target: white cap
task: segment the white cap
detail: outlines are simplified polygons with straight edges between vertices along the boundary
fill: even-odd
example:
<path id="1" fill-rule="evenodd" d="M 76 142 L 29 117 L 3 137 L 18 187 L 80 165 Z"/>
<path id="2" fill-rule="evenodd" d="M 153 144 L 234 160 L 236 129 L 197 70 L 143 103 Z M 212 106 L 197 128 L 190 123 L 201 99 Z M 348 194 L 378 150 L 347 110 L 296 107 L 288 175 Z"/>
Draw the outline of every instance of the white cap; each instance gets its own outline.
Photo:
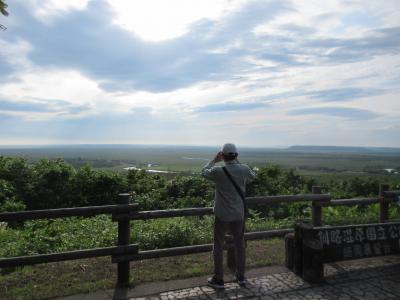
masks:
<path id="1" fill-rule="evenodd" d="M 222 148 L 222 152 L 225 154 L 238 154 L 237 149 L 235 145 L 231 143 L 227 143 L 225 144 L 224 144 Z"/>

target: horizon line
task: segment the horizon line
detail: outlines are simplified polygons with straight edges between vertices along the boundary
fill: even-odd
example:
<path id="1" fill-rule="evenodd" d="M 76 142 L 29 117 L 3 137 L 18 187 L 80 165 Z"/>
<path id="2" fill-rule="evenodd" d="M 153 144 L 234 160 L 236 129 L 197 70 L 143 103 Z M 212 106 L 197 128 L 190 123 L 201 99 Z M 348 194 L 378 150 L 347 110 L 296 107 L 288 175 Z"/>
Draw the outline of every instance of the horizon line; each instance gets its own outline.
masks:
<path id="1" fill-rule="evenodd" d="M 173 147 L 201 147 L 220 148 L 222 144 L 218 145 L 202 144 L 169 144 L 137 143 L 71 143 L 67 144 L 63 143 L 50 143 L 48 144 L 0 144 L 0 148 L 10 148 L 14 147 L 23 148 L 36 147 L 47 147 L 76 146 L 136 146 Z M 286 149 L 294 147 L 321 147 L 344 148 L 376 148 L 380 149 L 384 148 L 389 149 L 400 149 L 400 147 L 390 146 L 364 146 L 360 145 L 356 146 L 332 145 L 305 144 L 279 145 L 268 146 L 246 145 L 241 145 L 236 143 L 241 148 L 281 149 Z"/>

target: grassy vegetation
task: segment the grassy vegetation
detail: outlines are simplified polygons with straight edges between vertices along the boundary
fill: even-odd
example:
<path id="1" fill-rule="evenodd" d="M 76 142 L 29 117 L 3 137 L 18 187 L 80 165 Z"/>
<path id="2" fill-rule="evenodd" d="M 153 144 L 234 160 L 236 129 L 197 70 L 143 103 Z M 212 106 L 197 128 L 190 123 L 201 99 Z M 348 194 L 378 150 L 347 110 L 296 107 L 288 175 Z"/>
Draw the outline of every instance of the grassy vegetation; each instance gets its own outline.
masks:
<path id="1" fill-rule="evenodd" d="M 23 300 L 34 299 L 44 299 L 63 296 L 72 294 L 93 292 L 100 289 L 109 289 L 115 287 L 116 279 L 116 265 L 111 264 L 109 257 L 103 258 L 87 259 L 31 266 L 20 269 L 8 274 L 0 274 L 0 299 L 19 299 Z M 131 285 L 148 282 L 187 278 L 212 273 L 212 262 L 211 253 L 198 254 L 175 257 L 137 261 L 131 263 Z M 278 264 L 282 264 L 284 260 L 284 242 L 280 239 L 265 240 L 249 242 L 247 248 L 247 268 Z"/>
<path id="2" fill-rule="evenodd" d="M 117 233 L 116 223 L 111 221 L 110 217 L 104 215 L 86 219 L 78 218 L 59 219 L 48 221 L 39 220 L 26 222 L 23 227 L 9 228 L 3 226 L 0 230 L 0 257 L 8 257 L 60 252 L 72 250 L 111 246 L 116 245 Z M 207 243 L 212 242 L 212 216 L 201 217 L 161 219 L 131 222 L 131 243 L 138 243 L 141 250 L 155 249 Z M 289 227 L 293 225 L 293 220 L 276 220 L 265 218 L 255 218 L 247 221 L 247 231 L 255 231 Z"/>
<path id="3" fill-rule="evenodd" d="M 110 257 L 36 265 L 13 269 L 3 270 L 0 276 L 0 299 L 41 299 L 80 293 L 86 293 L 115 287 L 116 278 L 116 266 L 110 263 Z M 22 229 L 3 228 L 0 232 L 0 242 L 4 247 L 0 256 L 9 256 L 29 254 L 55 252 L 64 250 L 114 245 L 116 237 L 116 228 L 108 216 L 99 216 L 88 219 L 70 218 L 65 220 L 43 221 L 31 221 Z M 163 219 L 132 222 L 132 242 L 138 242 L 141 249 L 150 249 L 211 242 L 212 217 Z M 200 254 L 133 262 L 131 266 L 132 278 L 132 285 L 146 282 L 185 278 L 212 273 L 212 260 L 211 253 Z M 282 238 L 248 242 L 247 255 L 247 268 L 284 263 L 284 247 Z M 323 208 L 323 218 L 326 224 L 352 224 L 378 221 L 378 205 L 373 205 L 363 208 Z M 247 222 L 247 231 L 253 231 L 291 227 L 298 219 L 287 218 L 279 219 L 255 217 Z M 309 207 L 296 204 L 293 210 L 301 211 L 299 219 L 308 219 L 310 215 Z M 391 218 L 398 218 L 400 214 L 396 207 L 391 207 L 390 214 Z"/>
<path id="4" fill-rule="evenodd" d="M 50 220 L 39 220 L 26 222 L 24 226 L 14 228 L 0 227 L 0 257 L 8 257 L 59 252 L 73 250 L 112 246 L 116 244 L 117 234 L 116 223 L 111 221 L 110 217 L 104 215 L 86 219 L 73 218 Z M 161 219 L 131 222 L 131 243 L 138 243 L 141 250 L 155 249 L 207 243 L 212 242 L 212 228 L 213 220 L 211 216 L 199 217 Z M 324 208 L 323 213 L 324 222 L 331 225 L 376 222 L 379 214 L 379 208 L 376 204 L 366 207 L 348 207 Z M 297 204 L 290 205 L 291 216 L 279 220 L 272 217 L 261 217 L 256 215 L 246 221 L 247 231 L 257 231 L 293 227 L 298 220 L 310 220 L 311 212 L 308 204 Z M 390 211 L 391 218 L 400 218 L 400 213 L 398 207 L 392 207 Z"/>

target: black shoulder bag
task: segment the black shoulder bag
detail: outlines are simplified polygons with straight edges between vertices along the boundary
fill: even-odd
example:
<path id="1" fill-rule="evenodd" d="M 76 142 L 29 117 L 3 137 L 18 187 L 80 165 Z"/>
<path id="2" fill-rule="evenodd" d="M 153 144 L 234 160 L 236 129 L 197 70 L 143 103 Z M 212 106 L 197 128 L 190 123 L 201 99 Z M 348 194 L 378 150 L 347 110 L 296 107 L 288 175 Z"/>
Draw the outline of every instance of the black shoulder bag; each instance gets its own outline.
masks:
<path id="1" fill-rule="evenodd" d="M 245 200 L 245 196 L 243 192 L 234 180 L 231 175 L 228 171 L 225 166 L 222 168 L 228 178 L 232 184 L 235 188 L 237 192 L 240 196 L 242 200 L 244 209 L 244 218 L 247 219 L 249 214 L 247 206 Z"/>

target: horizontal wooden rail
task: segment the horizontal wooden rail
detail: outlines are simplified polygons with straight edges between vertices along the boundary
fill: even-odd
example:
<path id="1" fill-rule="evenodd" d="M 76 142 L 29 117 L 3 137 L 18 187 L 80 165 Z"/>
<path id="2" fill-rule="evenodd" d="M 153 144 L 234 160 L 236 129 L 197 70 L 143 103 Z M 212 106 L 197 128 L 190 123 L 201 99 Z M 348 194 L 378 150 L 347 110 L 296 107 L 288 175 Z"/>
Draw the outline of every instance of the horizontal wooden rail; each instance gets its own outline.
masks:
<path id="1" fill-rule="evenodd" d="M 386 197 L 391 197 L 400 196 L 400 190 L 395 190 L 393 191 L 383 191 L 383 195 Z"/>
<path id="2" fill-rule="evenodd" d="M 136 254 L 131 254 L 113 255 L 112 262 L 115 263 L 125 261 L 140 260 L 156 258 L 174 256 L 184 255 L 197 253 L 208 252 L 212 250 L 212 244 L 203 244 L 201 245 L 197 245 L 177 247 L 171 248 L 150 250 L 144 251 L 140 251 Z M 273 230 L 254 232 L 249 232 L 244 235 L 245 240 L 256 240 L 277 237 L 282 237 L 288 233 L 292 233 L 294 229 L 276 229 L 278 230 Z"/>
<path id="3" fill-rule="evenodd" d="M 252 240 L 265 239 L 277 237 L 282 237 L 289 233 L 294 232 L 293 229 L 289 228 L 287 229 L 280 229 L 264 231 L 252 232 L 245 233 L 245 240 Z"/>
<path id="4" fill-rule="evenodd" d="M 117 213 L 113 214 L 112 219 L 114 221 L 131 220 L 143 220 L 175 217 L 192 216 L 209 215 L 213 214 L 213 207 L 206 207 L 204 208 L 194 208 L 172 209 L 163 210 L 145 211 L 135 211 L 128 214 L 119 214 Z M 301 194 L 299 195 L 268 196 L 256 197 L 247 197 L 246 202 L 249 206 L 254 205 L 260 204 L 265 205 L 271 205 L 281 203 L 288 203 L 306 201 L 311 201 L 319 203 L 329 202 L 331 200 L 331 196 L 328 194 Z"/>
<path id="5" fill-rule="evenodd" d="M 148 259 L 165 257 L 192 254 L 212 251 L 213 244 L 204 244 L 202 245 L 185 246 L 179 247 L 170 248 L 162 249 L 157 249 L 153 250 L 141 251 L 137 254 L 129 255 L 130 254 L 124 255 L 114 255 L 112 258 L 112 262 L 115 263 L 126 261 L 141 260 Z"/>
<path id="6" fill-rule="evenodd" d="M 111 205 L 99 206 L 80 207 L 38 210 L 24 211 L 14 212 L 10 212 L 0 213 L 0 222 L 21 221 L 39 219 L 49 219 L 69 217 L 77 216 L 84 217 L 88 217 L 97 215 L 102 214 L 109 214 L 121 212 L 135 211 L 138 207 L 137 203 L 132 204 Z"/>
<path id="7" fill-rule="evenodd" d="M 246 203 L 249 205 L 256 205 L 258 204 L 267 205 L 283 203 L 287 203 L 307 201 L 324 202 L 328 202 L 332 199 L 330 194 L 299 194 L 297 195 L 286 195 L 272 196 L 268 196 L 250 197 L 246 198 Z"/>
<path id="8" fill-rule="evenodd" d="M 129 244 L 130 220 L 141 220 L 176 217 L 213 215 L 213 207 L 175 209 L 151 211 L 138 211 L 138 204 L 130 204 L 130 194 L 120 194 L 120 204 L 112 205 L 66 208 L 42 210 L 0 213 L 0 222 L 5 222 L 72 217 L 89 217 L 101 214 L 112 214 L 112 221 L 118 221 L 118 242 L 120 246 L 80 250 L 50 254 L 6 258 L 0 259 L 0 268 L 86 258 L 104 256 L 111 256 L 114 263 L 118 263 L 118 284 L 125 286 L 129 284 L 129 261 L 197 253 L 212 251 L 212 244 L 208 244 L 142 251 L 138 252 L 138 244 Z M 380 203 L 380 222 L 390 222 L 387 217 L 388 213 L 389 203 L 395 200 L 400 195 L 400 191 L 387 191 L 388 185 L 381 185 L 379 197 L 371 198 L 364 198 L 332 200 L 331 195 L 327 194 L 321 194 L 321 187 L 313 187 L 313 194 L 286 195 L 251 197 L 246 198 L 246 202 L 249 206 L 256 205 L 266 206 L 284 203 L 305 202 L 312 202 L 313 224 L 322 224 L 322 207 L 333 206 L 345 206 L 366 205 Z M 294 231 L 291 229 L 278 229 L 274 230 L 245 233 L 245 240 L 256 240 L 283 236 Z M 232 237 L 227 237 L 226 246 L 229 252 Z"/>
<path id="9" fill-rule="evenodd" d="M 380 202 L 380 198 L 374 197 L 376 198 L 361 198 L 345 199 L 331 200 L 330 202 L 318 203 L 317 205 L 323 206 L 326 207 L 345 206 L 346 206 L 367 205 L 379 203 Z"/>
<path id="10" fill-rule="evenodd" d="M 204 208 L 195 208 L 173 209 L 164 210 L 144 211 L 132 212 L 128 214 L 113 214 L 112 219 L 113 221 L 130 220 L 142 220 L 162 218 L 189 216 L 209 215 L 213 214 L 213 207 L 206 207 Z"/>
<path id="11" fill-rule="evenodd" d="M 61 261 L 104 256 L 117 255 L 130 254 L 134 254 L 138 253 L 138 244 L 132 244 L 125 246 L 118 246 L 99 248 L 79 250 L 64 252 L 57 253 L 28 256 L 5 258 L 0 259 L 0 268 L 13 267 L 17 266 L 28 265 Z"/>
<path id="12" fill-rule="evenodd" d="M 380 203 L 383 202 L 394 202 L 395 198 L 385 198 L 374 197 L 370 198 L 361 198 L 343 199 L 331 200 L 330 202 L 326 202 L 318 203 L 317 205 L 326 207 L 345 206 L 346 206 L 367 205 Z"/>
<path id="13" fill-rule="evenodd" d="M 384 223 L 389 223 L 400 222 L 400 219 L 388 219 L 387 221 L 386 219 Z"/>

